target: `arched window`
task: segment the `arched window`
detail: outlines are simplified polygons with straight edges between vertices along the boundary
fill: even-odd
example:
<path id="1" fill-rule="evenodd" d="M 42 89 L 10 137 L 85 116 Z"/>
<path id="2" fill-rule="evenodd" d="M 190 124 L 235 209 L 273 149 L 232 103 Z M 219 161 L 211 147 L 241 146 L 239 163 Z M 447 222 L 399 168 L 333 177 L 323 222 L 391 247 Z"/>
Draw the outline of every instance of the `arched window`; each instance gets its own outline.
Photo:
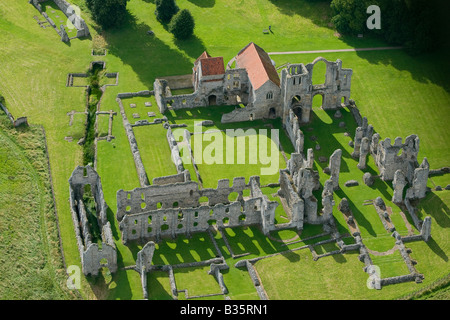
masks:
<path id="1" fill-rule="evenodd" d="M 269 92 L 266 94 L 266 98 L 267 100 L 272 99 L 273 99 L 273 92 L 269 91 L 271 92 Z"/>

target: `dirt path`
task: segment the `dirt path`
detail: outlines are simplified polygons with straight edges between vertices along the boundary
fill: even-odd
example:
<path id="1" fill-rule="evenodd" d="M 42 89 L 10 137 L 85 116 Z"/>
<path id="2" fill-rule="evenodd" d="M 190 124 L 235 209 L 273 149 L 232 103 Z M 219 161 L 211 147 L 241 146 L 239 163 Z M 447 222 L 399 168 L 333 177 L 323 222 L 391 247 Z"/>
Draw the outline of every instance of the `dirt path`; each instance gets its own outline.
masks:
<path id="1" fill-rule="evenodd" d="M 322 53 L 327 53 L 348 52 L 369 51 L 395 50 L 401 49 L 404 47 L 398 46 L 394 46 L 390 47 L 380 47 L 362 48 L 340 49 L 323 50 L 303 51 L 296 51 L 274 52 L 270 52 L 267 54 L 272 55 L 282 55 L 297 54 L 301 54 Z"/>

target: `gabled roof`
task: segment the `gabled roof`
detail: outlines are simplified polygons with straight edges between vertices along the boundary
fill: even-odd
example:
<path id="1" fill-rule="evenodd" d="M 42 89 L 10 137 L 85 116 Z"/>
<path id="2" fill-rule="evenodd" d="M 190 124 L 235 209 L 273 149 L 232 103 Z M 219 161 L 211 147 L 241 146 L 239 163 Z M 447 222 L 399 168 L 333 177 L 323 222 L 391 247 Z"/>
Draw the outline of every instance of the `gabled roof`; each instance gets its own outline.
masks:
<path id="1" fill-rule="evenodd" d="M 275 85 L 280 86 L 280 79 L 276 70 L 269 56 L 262 48 L 252 42 L 249 44 L 239 52 L 236 58 L 236 67 L 246 69 L 254 90 L 256 90 L 259 88 L 269 80 L 273 82 Z"/>
<path id="2" fill-rule="evenodd" d="M 225 74 L 225 70 L 224 66 L 223 57 L 211 57 L 205 50 L 196 61 L 194 65 L 201 64 L 202 76 L 219 75 Z"/>
<path id="3" fill-rule="evenodd" d="M 195 62 L 196 64 L 199 60 L 203 59 L 212 57 L 206 52 L 208 51 L 204 51 L 197 59 Z"/>
<path id="4" fill-rule="evenodd" d="M 215 57 L 213 58 L 201 59 L 200 61 L 201 65 L 202 73 L 203 76 L 216 75 L 220 75 L 225 74 L 224 62 L 222 57 Z"/>

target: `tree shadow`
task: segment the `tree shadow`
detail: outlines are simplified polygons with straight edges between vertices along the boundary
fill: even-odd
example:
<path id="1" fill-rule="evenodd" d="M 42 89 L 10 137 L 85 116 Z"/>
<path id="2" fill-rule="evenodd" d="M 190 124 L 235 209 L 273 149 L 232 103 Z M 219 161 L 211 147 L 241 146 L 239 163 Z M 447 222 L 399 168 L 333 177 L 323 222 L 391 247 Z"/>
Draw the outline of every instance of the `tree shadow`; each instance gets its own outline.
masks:
<path id="1" fill-rule="evenodd" d="M 409 72 L 412 78 L 416 81 L 426 84 L 432 83 L 443 88 L 446 92 L 450 93 L 450 84 L 446 75 L 450 72 L 450 63 L 447 58 L 450 50 L 446 51 L 437 51 L 432 53 L 428 53 L 413 55 L 403 50 L 390 50 L 386 51 L 356 51 L 357 56 L 372 64 L 376 65 L 391 66 L 400 71 L 404 71 Z"/>
<path id="2" fill-rule="evenodd" d="M 299 15 L 309 19 L 315 24 L 322 27 L 331 28 L 329 24 L 331 17 L 331 11 L 330 6 L 328 1 L 317 1 L 299 0 L 295 1 L 287 0 L 269 0 L 273 5 L 277 7 L 281 14 L 289 16 Z"/>
<path id="3" fill-rule="evenodd" d="M 184 51 L 187 55 L 191 57 L 197 59 L 205 50 L 206 52 L 206 48 L 201 39 L 196 36 L 197 35 L 192 35 L 189 39 L 183 40 L 175 39 L 174 42 L 180 50 Z"/>
<path id="4" fill-rule="evenodd" d="M 409 71 L 413 79 L 422 83 L 432 83 L 441 87 L 448 92 L 450 92 L 450 83 L 447 76 L 450 71 L 450 62 L 447 58 L 450 52 L 450 47 L 448 44 L 448 27 L 444 26 L 442 33 L 439 37 L 442 43 L 441 48 L 432 53 L 417 54 L 404 50 L 372 51 L 356 51 L 357 56 L 367 61 L 371 64 L 378 64 L 387 66 L 391 66 L 400 71 Z M 327 29 L 336 30 L 331 22 L 332 14 L 329 1 L 314 1 L 300 0 L 293 2 L 289 0 L 269 0 L 273 5 L 277 7 L 281 14 L 289 16 L 299 15 L 304 18 L 308 19 L 316 25 Z M 362 39 L 354 35 L 343 35 L 339 37 L 340 41 L 349 46 L 354 48 L 375 47 L 392 46 L 393 44 L 387 43 L 382 37 L 372 30 L 367 30 Z M 442 16 L 436 19 L 436 23 L 448 20 L 441 11 Z"/>
<path id="5" fill-rule="evenodd" d="M 210 8 L 214 7 L 215 3 L 215 0 L 187 0 L 190 2 L 199 7 L 206 8 Z"/>
<path id="6" fill-rule="evenodd" d="M 156 77 L 184 74 L 192 73 L 192 62 L 184 55 L 176 50 L 172 49 L 162 41 L 155 35 L 150 36 L 146 32 L 151 29 L 146 23 L 137 23 L 134 16 L 128 13 L 125 24 L 119 29 L 113 29 L 105 32 L 105 37 L 108 44 L 108 54 L 113 55 L 121 59 L 124 64 L 130 66 L 137 75 L 142 83 L 148 88 L 152 88 Z M 194 48 L 199 48 L 198 40 L 194 45 Z M 191 48 L 185 50 L 195 50 Z"/>

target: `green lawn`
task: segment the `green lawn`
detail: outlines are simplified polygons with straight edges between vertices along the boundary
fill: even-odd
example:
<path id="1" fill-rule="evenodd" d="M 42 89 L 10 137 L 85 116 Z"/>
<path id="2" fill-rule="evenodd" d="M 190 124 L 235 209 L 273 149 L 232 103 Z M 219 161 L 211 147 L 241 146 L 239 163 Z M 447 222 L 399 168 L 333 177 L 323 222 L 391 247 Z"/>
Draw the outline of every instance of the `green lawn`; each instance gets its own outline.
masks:
<path id="1" fill-rule="evenodd" d="M 194 60 L 206 49 L 213 56 L 223 56 L 226 63 L 252 40 L 267 51 L 309 50 L 385 46 L 383 42 L 370 38 L 339 38 L 328 24 L 330 13 L 327 2 L 255 0 L 203 1 L 177 0 L 178 7 L 190 9 L 196 21 L 195 37 L 187 41 L 177 41 L 154 17 L 155 4 L 151 1 L 130 0 L 127 7 L 130 13 L 129 22 L 122 28 L 101 33 L 108 50 L 106 57 L 90 56 L 100 31 L 95 28 L 83 0 L 70 0 L 79 6 L 92 34 L 92 39 L 75 39 L 66 45 L 52 28 L 41 29 L 33 18 L 39 12 L 26 1 L 4 0 L 0 2 L 0 29 L 2 40 L 0 48 L 0 91 L 14 117 L 27 116 L 30 123 L 42 124 L 46 130 L 52 174 L 66 265 L 80 264 L 68 200 L 68 180 L 74 168 L 82 163 L 82 146 L 63 140 L 72 131 L 78 137 L 81 133 L 81 119 L 77 119 L 77 126 L 70 128 L 67 112 L 85 110 L 85 88 L 65 88 L 68 72 L 86 72 L 91 61 L 101 60 L 106 62 L 108 72 L 120 72 L 119 85 L 107 87 L 101 106 L 102 111 L 113 110 L 117 112 L 113 122 L 113 141 L 98 141 L 97 169 L 101 177 L 114 237 L 119 253 L 119 269 L 134 264 L 139 246 L 127 247 L 121 244 L 120 233 L 116 219 L 116 192 L 120 189 L 130 190 L 140 186 L 116 99 L 117 93 L 152 90 L 154 79 L 158 77 L 191 73 Z M 323 56 L 330 60 L 342 59 L 344 67 L 353 68 L 352 96 L 360 109 L 383 138 L 418 134 L 421 140 L 419 158 L 427 157 L 432 168 L 446 166 L 450 155 L 446 127 L 450 109 L 449 87 L 446 78 L 450 66 L 444 53 L 411 56 L 400 50 L 396 51 L 329 53 Z M 429 243 L 415 242 L 407 245 L 413 250 L 412 257 L 418 261 L 416 268 L 426 276 L 423 285 L 410 283 L 386 287 L 380 292 L 365 288 L 366 275 L 355 253 L 336 258 L 329 257 L 313 262 L 309 252 L 301 251 L 299 260 L 295 257 L 277 256 L 257 263 L 257 268 L 270 298 L 395 298 L 428 285 L 448 272 L 449 191 L 433 192 L 421 203 L 421 215 L 432 215 L 432 239 Z M 360 205 L 366 199 L 372 199 L 381 194 L 389 206 L 392 190 L 389 184 L 377 183 L 373 189 L 362 185 L 362 172 L 354 171 L 356 162 L 349 158 L 348 138 L 340 131 L 327 135 L 337 124 L 331 116 L 323 114 L 312 125 L 318 134 L 322 153 L 327 157 L 339 145 L 344 149 L 344 169 L 341 175 L 342 182 L 355 177 L 361 184 L 356 189 L 344 188 L 335 194 L 336 207 L 342 197 L 347 196 L 363 235 L 371 249 L 378 251 L 388 250 L 391 243 L 383 237 L 388 234 L 381 225 L 373 207 Z M 83 279 L 81 293 L 85 299 L 142 299 L 139 274 L 132 270 L 120 270 L 111 277 L 105 270 L 98 279 Z M 224 276 L 231 298 L 258 299 L 247 272 L 232 267 Z M 221 113 L 230 111 L 235 107 L 224 107 L 219 112 L 216 108 L 165 113 L 171 123 L 187 123 L 189 132 L 193 130 L 193 120 L 212 119 L 219 130 Z M 275 252 L 282 247 L 250 229 L 233 231 L 241 235 L 243 250 L 251 251 L 254 256 Z M 163 153 L 141 150 L 147 173 L 153 176 L 172 173 L 171 162 L 154 164 L 153 156 L 161 162 Z M 156 127 L 136 128 L 138 144 L 150 144 L 154 133 L 158 151 L 167 147 Z M 272 55 L 277 65 L 289 62 L 311 63 L 317 55 Z M 168 298 L 167 277 L 158 274 L 148 282 L 158 284 L 159 290 L 150 294 L 150 298 Z M 448 176 L 431 178 L 430 186 L 450 184 Z M 161 253 L 169 260 L 177 259 L 176 252 L 162 245 Z M 322 231 L 315 226 L 307 226 L 300 237 L 318 234 Z M 264 122 L 229 124 L 229 128 L 253 126 L 264 128 Z M 146 116 L 145 98 L 136 100 L 142 120 Z M 406 231 L 395 208 L 393 221 L 401 233 Z M 347 232 L 342 215 L 334 210 L 340 232 Z M 293 151 L 285 137 L 280 137 L 285 151 L 288 155 Z M 124 103 L 129 121 L 133 120 L 127 98 Z M 202 252 L 204 248 L 196 242 L 189 250 Z M 272 235 L 285 239 L 293 237 L 291 232 Z M 105 133 L 107 123 L 101 119 L 99 131 Z M 323 183 L 325 177 L 321 171 L 322 164 L 315 162 Z M 272 26 L 273 34 L 262 34 L 268 25 Z M 226 167 L 224 178 L 235 175 Z M 289 278 L 296 284 L 292 287 L 284 285 Z M 278 210 L 276 219 L 283 222 L 282 213 Z M 151 29 L 156 33 L 152 38 L 145 33 Z M 232 238 L 233 246 L 238 250 L 237 238 Z M 159 114 L 154 102 L 149 109 Z M 376 170 L 372 159 L 368 170 Z M 228 265 L 233 266 L 235 262 L 227 257 Z M 277 190 L 264 190 L 269 196 Z M 320 124 L 334 124 L 319 129 Z M 352 136 L 355 128 L 348 128 Z M 250 172 L 241 171 L 246 177 Z"/>

